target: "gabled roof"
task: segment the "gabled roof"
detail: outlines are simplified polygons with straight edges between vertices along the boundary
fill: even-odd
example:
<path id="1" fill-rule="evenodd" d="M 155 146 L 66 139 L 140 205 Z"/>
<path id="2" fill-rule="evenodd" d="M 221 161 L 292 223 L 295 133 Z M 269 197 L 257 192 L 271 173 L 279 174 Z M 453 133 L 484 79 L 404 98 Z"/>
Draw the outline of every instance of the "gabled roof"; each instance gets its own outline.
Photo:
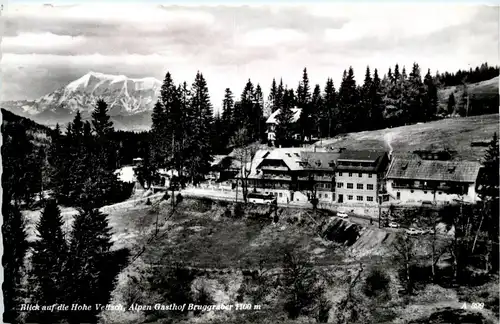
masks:
<path id="1" fill-rule="evenodd" d="M 460 182 L 471 183 L 476 182 L 481 165 L 479 162 L 467 161 L 450 161 L 428 160 L 404 159 L 396 158 L 393 159 L 386 176 L 389 179 L 427 180 Z"/>
<path id="2" fill-rule="evenodd" d="M 346 150 L 341 152 L 339 157 L 337 160 L 337 165 L 336 170 L 340 171 L 355 172 L 372 172 L 377 173 L 381 171 L 386 167 L 387 163 L 385 163 L 388 159 L 387 153 L 383 151 L 369 150 L 362 150 L 358 151 L 350 150 Z M 342 162 L 365 163 L 367 162 L 371 164 L 370 166 L 362 166 L 342 165 Z"/>
<path id="3" fill-rule="evenodd" d="M 302 165 L 304 169 L 312 170 L 316 169 L 317 170 L 329 170 L 333 171 L 340 153 L 332 152 L 302 152 Z"/>
<path id="4" fill-rule="evenodd" d="M 266 122 L 266 124 L 276 124 L 278 123 L 277 118 L 278 114 L 282 111 L 279 109 L 278 109 L 270 115 Z M 295 108 L 291 108 L 292 112 L 294 113 L 293 117 L 292 122 L 296 122 L 299 120 L 302 109 L 297 107 L 293 107 Z"/>
<path id="5" fill-rule="evenodd" d="M 217 165 L 221 163 L 225 158 L 230 157 L 227 155 L 214 155 L 213 158 L 213 162 L 212 160 L 211 165 L 212 167 Z"/>
<path id="6" fill-rule="evenodd" d="M 387 153 L 383 151 L 369 150 L 344 150 L 344 151 L 340 153 L 338 160 L 341 161 L 365 162 L 375 162 L 385 154 Z"/>

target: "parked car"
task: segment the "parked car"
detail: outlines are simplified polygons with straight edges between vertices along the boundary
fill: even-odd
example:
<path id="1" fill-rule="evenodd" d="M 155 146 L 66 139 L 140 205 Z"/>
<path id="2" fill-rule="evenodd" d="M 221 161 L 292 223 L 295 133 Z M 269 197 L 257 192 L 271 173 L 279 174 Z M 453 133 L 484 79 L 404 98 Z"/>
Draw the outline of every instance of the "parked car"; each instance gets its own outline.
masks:
<path id="1" fill-rule="evenodd" d="M 348 218 L 348 214 L 344 212 L 337 212 L 337 217 L 343 218 L 345 218 L 343 219 Z"/>
<path id="2" fill-rule="evenodd" d="M 400 226 L 398 223 L 394 222 L 390 222 L 389 225 L 389 227 L 394 228 L 399 228 Z"/>
<path id="3" fill-rule="evenodd" d="M 409 235 L 419 235 L 423 233 L 423 231 L 418 229 L 412 228 L 410 228 L 406 230 L 406 233 Z"/>

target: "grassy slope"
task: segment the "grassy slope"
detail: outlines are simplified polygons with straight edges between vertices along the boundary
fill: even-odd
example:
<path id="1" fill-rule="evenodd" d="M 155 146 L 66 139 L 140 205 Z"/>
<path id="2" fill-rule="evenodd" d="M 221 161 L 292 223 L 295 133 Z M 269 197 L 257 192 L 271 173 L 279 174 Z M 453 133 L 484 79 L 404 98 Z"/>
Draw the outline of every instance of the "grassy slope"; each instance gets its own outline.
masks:
<path id="1" fill-rule="evenodd" d="M 487 141 L 491 139 L 494 132 L 498 132 L 498 114 L 487 115 L 459 118 L 450 118 L 431 122 L 423 124 L 418 124 L 372 131 L 367 131 L 336 136 L 336 137 L 317 142 L 316 145 L 332 147 L 336 148 L 343 147 L 351 149 L 389 149 L 386 140 L 390 137 L 392 146 L 395 152 L 407 152 L 419 149 L 425 149 L 434 147 L 438 149 L 446 148 L 458 151 L 457 158 L 467 160 L 475 160 L 479 159 L 484 155 L 485 147 L 471 147 L 471 141 Z"/>
<path id="2" fill-rule="evenodd" d="M 468 85 L 468 90 L 472 96 L 473 93 L 477 99 L 493 96 L 499 93 L 499 85 L 500 77 L 495 77 L 495 78 Z M 457 101 L 461 98 L 463 91 L 462 86 L 450 86 L 452 87 L 447 87 L 438 91 L 438 96 L 439 104 L 440 108 L 446 108 L 449 96 L 453 91 L 454 96 Z"/>

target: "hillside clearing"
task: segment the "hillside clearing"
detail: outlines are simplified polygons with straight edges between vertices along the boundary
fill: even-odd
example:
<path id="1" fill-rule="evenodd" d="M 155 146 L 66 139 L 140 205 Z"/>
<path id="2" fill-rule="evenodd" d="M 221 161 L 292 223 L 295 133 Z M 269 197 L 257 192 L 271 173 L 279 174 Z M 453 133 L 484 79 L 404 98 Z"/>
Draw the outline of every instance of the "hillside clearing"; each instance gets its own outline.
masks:
<path id="1" fill-rule="evenodd" d="M 333 138 L 324 139 L 315 143 L 316 146 L 323 146 L 337 148 L 345 147 L 351 149 L 375 149 L 390 150 L 388 142 L 389 140 L 394 152 L 410 152 L 415 150 L 435 148 L 436 149 L 448 149 L 457 151 L 456 159 L 471 160 L 478 160 L 484 155 L 485 147 L 471 147 L 471 141 L 490 141 L 494 132 L 498 132 L 499 118 L 499 114 L 491 114 L 461 118 L 451 118 L 425 123 L 371 131 L 366 131 L 339 135 Z"/>

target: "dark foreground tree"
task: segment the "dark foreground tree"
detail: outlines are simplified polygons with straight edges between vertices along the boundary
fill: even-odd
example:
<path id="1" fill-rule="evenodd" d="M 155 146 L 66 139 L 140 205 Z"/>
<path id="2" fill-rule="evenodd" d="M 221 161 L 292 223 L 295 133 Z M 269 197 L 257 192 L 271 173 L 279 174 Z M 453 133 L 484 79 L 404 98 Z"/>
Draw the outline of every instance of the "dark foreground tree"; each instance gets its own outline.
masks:
<path id="1" fill-rule="evenodd" d="M 2 224 L 3 250 L 2 262 L 4 274 L 4 279 L 2 285 L 4 309 L 3 322 L 8 323 L 20 323 L 20 306 L 22 302 L 23 295 L 22 280 L 24 276 L 24 260 L 28 246 L 24 220 L 18 206 L 9 204 L 10 197 L 6 196 L 4 191 L 2 206 L 3 226 Z"/>
<path id="2" fill-rule="evenodd" d="M 108 224 L 107 215 L 96 209 L 88 209 L 80 211 L 75 218 L 72 230 L 69 251 L 70 257 L 65 272 L 66 291 L 67 293 L 66 304 L 85 304 L 91 306 L 91 310 L 71 311 L 66 314 L 70 323 L 96 322 L 96 317 L 101 310 L 95 308 L 96 304 L 105 305 L 109 302 L 117 275 L 126 262 L 128 250 L 110 251 L 112 245 L 111 238 L 111 229 Z"/>
<path id="3" fill-rule="evenodd" d="M 61 215 L 60 210 L 55 201 L 52 200 L 47 202 L 36 228 L 38 232 L 38 240 L 35 242 L 32 257 L 32 272 L 31 277 L 33 292 L 33 296 L 32 303 L 36 303 L 40 305 L 45 305 L 60 304 L 64 302 L 64 295 L 63 270 L 66 265 L 67 255 L 67 243 L 62 228 L 64 223 Z M 42 323 L 56 323 L 60 318 L 59 312 L 35 311 L 27 320 Z"/>

